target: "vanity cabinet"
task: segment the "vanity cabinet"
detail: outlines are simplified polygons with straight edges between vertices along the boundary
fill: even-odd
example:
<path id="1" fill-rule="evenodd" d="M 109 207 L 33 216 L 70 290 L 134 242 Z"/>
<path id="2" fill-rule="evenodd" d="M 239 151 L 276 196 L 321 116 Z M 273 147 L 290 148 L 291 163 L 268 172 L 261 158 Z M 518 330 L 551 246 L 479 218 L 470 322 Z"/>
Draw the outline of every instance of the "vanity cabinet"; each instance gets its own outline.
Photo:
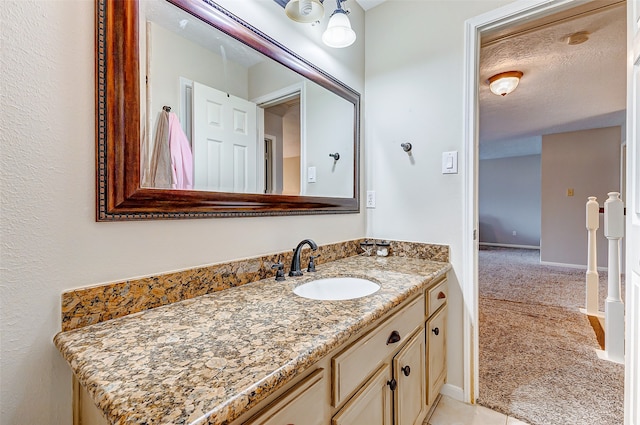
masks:
<path id="1" fill-rule="evenodd" d="M 341 352 L 332 357 L 332 407 L 338 407 L 366 382 L 367 378 L 385 362 L 389 361 L 409 339 L 418 328 L 423 327 L 424 314 L 422 305 L 423 297 L 418 297 L 387 320 L 354 342 Z"/>
<path id="2" fill-rule="evenodd" d="M 391 424 L 413 425 L 421 423 L 426 413 L 426 392 L 424 310 L 424 298 L 420 296 L 379 326 L 356 341 L 332 359 L 333 383 L 333 406 L 341 408 L 333 418 L 332 425 Z M 340 405 L 345 399 L 349 399 L 342 408 Z M 357 390 L 356 394 L 349 398 L 353 390 Z M 373 376 L 369 377 L 374 370 Z"/>
<path id="3" fill-rule="evenodd" d="M 344 344 L 328 353 L 302 374 L 233 421 L 231 425 L 372 425 L 420 425 L 431 411 L 446 377 L 446 327 L 448 288 L 446 280 L 442 279 L 430 285 L 421 293 L 393 309 L 391 313 L 375 321 L 362 331 L 354 335 Z M 74 380 L 76 387 L 74 425 L 106 425 L 107 423 L 84 389 Z"/>
<path id="4" fill-rule="evenodd" d="M 423 296 L 414 299 L 394 315 L 357 340 L 332 358 L 332 406 L 339 409 L 332 419 L 331 425 L 367 425 L 371 424 L 420 425 L 432 409 L 446 378 L 446 330 L 448 287 L 447 279 L 443 278 L 428 287 Z"/>

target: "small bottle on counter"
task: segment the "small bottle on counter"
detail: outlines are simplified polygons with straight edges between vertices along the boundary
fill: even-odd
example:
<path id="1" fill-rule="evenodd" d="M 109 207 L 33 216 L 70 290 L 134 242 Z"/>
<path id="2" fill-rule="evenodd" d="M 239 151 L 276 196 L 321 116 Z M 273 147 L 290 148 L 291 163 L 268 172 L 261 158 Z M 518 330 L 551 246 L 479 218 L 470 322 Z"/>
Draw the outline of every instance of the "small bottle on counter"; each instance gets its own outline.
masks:
<path id="1" fill-rule="evenodd" d="M 391 242 L 382 240 L 383 241 L 376 241 L 377 251 L 376 250 L 377 256 L 383 257 L 387 257 L 389 255 L 390 247 L 390 243 Z"/>
<path id="2" fill-rule="evenodd" d="M 372 256 L 374 253 L 375 245 L 374 241 L 373 241 L 366 239 L 364 241 L 360 242 L 360 246 L 362 250 L 363 251 L 361 255 L 366 256 Z"/>

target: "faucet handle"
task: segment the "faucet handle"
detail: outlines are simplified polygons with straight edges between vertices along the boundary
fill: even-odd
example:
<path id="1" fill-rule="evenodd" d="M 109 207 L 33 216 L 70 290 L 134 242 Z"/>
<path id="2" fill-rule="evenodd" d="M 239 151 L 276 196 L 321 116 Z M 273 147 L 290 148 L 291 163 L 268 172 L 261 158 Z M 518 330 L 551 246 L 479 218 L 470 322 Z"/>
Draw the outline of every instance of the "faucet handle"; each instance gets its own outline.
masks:
<path id="1" fill-rule="evenodd" d="M 316 272 L 314 259 L 320 257 L 321 255 L 322 254 L 315 255 L 317 256 L 310 255 L 309 263 L 308 265 L 307 272 Z"/>
<path id="2" fill-rule="evenodd" d="M 270 267 L 273 269 L 277 269 L 276 274 L 275 280 L 278 281 L 284 281 L 285 279 L 284 268 L 284 264 L 281 262 L 279 262 L 274 264 Z"/>

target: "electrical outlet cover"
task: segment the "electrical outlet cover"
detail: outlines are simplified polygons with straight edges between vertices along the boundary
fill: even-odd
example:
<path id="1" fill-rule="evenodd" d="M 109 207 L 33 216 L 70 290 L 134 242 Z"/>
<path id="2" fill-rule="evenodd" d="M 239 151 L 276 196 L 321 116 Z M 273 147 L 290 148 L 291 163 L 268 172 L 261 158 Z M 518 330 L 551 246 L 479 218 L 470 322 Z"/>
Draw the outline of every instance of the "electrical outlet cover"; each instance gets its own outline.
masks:
<path id="1" fill-rule="evenodd" d="M 375 208 L 376 204 L 375 191 L 369 190 L 371 191 L 367 191 L 366 196 L 366 207 L 369 208 Z"/>

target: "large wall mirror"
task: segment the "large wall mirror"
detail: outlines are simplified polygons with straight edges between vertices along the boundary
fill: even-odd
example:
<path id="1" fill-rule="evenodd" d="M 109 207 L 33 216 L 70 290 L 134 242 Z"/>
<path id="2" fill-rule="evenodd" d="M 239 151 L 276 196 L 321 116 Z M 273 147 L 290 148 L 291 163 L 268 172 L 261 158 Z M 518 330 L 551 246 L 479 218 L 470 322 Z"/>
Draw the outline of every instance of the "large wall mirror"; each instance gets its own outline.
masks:
<path id="1" fill-rule="evenodd" d="M 359 212 L 359 151 L 360 95 L 353 90 L 214 3 L 201 0 L 146 0 L 134 1 L 97 0 L 97 221 L 169 218 L 337 213 Z"/>

